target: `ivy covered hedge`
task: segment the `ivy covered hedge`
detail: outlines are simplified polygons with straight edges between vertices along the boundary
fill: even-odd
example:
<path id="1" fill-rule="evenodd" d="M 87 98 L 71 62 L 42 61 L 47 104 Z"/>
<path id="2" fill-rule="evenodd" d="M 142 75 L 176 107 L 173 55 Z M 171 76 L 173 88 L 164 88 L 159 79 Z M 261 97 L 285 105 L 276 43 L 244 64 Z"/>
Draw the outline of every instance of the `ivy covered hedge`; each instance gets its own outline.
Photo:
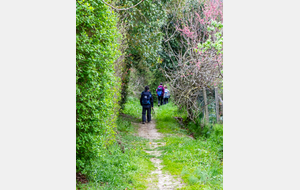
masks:
<path id="1" fill-rule="evenodd" d="M 117 15 L 107 6 L 100 0 L 82 0 L 77 2 L 76 15 L 76 166 L 77 170 L 86 173 L 86 169 L 93 159 L 101 155 L 101 152 L 105 151 L 105 147 L 113 141 L 114 137 L 114 131 L 117 109 L 119 109 L 118 103 L 120 96 L 119 92 L 120 86 L 120 82 L 114 74 L 114 63 L 121 53 L 117 41 L 121 36 L 116 27 L 117 23 Z"/>

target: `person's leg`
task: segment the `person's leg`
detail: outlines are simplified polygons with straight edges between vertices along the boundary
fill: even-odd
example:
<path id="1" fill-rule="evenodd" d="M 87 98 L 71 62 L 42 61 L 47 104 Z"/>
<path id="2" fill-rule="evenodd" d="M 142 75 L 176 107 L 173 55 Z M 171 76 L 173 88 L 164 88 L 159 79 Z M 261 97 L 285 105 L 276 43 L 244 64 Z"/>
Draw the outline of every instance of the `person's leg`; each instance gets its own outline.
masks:
<path id="1" fill-rule="evenodd" d="M 146 115 L 146 107 L 145 109 L 143 105 L 142 114 L 142 122 L 145 122 L 146 120 L 145 113 Z"/>
<path id="2" fill-rule="evenodd" d="M 166 98 L 163 98 L 163 103 L 165 106 L 166 102 Z"/>
<path id="3" fill-rule="evenodd" d="M 163 105 L 163 97 L 161 95 L 160 100 L 160 104 Z"/>
<path id="4" fill-rule="evenodd" d="M 162 105 L 162 96 L 158 96 L 158 105 Z"/>
<path id="5" fill-rule="evenodd" d="M 147 109 L 147 119 L 149 123 L 151 120 L 151 107 L 150 107 L 148 108 Z"/>
<path id="6" fill-rule="evenodd" d="M 160 96 L 156 96 L 158 97 L 158 106 L 160 106 Z"/>
<path id="7" fill-rule="evenodd" d="M 166 105 L 168 102 L 168 98 L 166 98 Z"/>

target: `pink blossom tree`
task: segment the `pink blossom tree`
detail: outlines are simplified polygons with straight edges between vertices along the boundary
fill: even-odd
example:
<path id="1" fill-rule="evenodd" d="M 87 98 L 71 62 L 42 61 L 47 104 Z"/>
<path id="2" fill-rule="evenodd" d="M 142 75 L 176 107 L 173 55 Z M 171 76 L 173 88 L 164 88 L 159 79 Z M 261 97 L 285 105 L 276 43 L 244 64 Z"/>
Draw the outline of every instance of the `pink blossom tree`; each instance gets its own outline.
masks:
<path id="1" fill-rule="evenodd" d="M 204 6 L 196 12 L 186 11 L 182 19 L 179 19 L 176 26 L 176 30 L 180 35 L 180 43 L 181 51 L 175 52 L 169 47 L 169 56 L 175 57 L 178 62 L 173 62 L 172 67 L 168 66 L 165 66 L 165 75 L 169 80 L 173 90 L 175 104 L 187 108 L 189 119 L 194 120 L 198 117 L 202 110 L 201 106 L 199 104 L 199 96 L 201 96 L 201 90 L 204 88 L 213 90 L 213 87 L 221 84 L 223 77 L 223 3 L 219 0 L 209 1 L 204 2 Z M 168 33 L 167 36 L 171 36 Z"/>

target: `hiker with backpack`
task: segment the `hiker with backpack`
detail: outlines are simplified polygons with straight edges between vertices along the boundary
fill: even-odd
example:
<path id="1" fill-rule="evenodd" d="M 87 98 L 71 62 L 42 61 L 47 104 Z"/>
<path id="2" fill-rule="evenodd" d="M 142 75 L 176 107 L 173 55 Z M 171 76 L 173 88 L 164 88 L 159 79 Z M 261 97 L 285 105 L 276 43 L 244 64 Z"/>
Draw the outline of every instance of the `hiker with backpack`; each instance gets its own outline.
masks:
<path id="1" fill-rule="evenodd" d="M 156 90 L 158 99 L 158 106 L 163 105 L 163 99 L 165 90 L 163 86 L 163 83 L 160 83 L 160 84 Z"/>
<path id="2" fill-rule="evenodd" d="M 168 90 L 166 85 L 164 86 L 165 90 L 164 96 L 164 100 L 163 104 L 167 104 L 168 102 L 169 97 L 170 99 L 170 91 Z"/>
<path id="3" fill-rule="evenodd" d="M 141 94 L 140 103 L 143 108 L 142 111 L 142 123 L 145 124 L 146 120 L 146 111 L 147 113 L 147 118 L 148 124 L 151 120 L 151 106 L 153 109 L 153 98 L 148 86 L 145 86 L 145 92 L 144 90 Z"/>

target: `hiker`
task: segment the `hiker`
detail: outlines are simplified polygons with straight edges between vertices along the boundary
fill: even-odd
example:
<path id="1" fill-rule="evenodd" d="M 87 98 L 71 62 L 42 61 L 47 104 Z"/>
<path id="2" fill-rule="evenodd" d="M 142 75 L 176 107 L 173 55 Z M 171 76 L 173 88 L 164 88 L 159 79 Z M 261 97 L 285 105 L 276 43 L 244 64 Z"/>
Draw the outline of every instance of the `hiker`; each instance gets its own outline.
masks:
<path id="1" fill-rule="evenodd" d="M 167 104 L 168 102 L 169 97 L 170 99 L 170 91 L 168 90 L 166 84 L 164 87 L 165 91 L 164 96 L 163 104 Z"/>
<path id="2" fill-rule="evenodd" d="M 163 101 L 164 93 L 165 90 L 163 86 L 163 83 L 160 83 L 160 84 L 156 90 L 158 99 L 158 106 L 163 105 Z"/>
<path id="3" fill-rule="evenodd" d="M 149 87 L 147 86 L 145 86 L 145 92 L 144 90 L 141 94 L 140 103 L 143 108 L 142 111 L 142 122 L 144 125 L 146 121 L 146 117 L 145 116 L 147 111 L 147 119 L 148 123 L 151 122 L 151 106 L 153 109 L 153 99 L 152 95 L 149 90 Z"/>

